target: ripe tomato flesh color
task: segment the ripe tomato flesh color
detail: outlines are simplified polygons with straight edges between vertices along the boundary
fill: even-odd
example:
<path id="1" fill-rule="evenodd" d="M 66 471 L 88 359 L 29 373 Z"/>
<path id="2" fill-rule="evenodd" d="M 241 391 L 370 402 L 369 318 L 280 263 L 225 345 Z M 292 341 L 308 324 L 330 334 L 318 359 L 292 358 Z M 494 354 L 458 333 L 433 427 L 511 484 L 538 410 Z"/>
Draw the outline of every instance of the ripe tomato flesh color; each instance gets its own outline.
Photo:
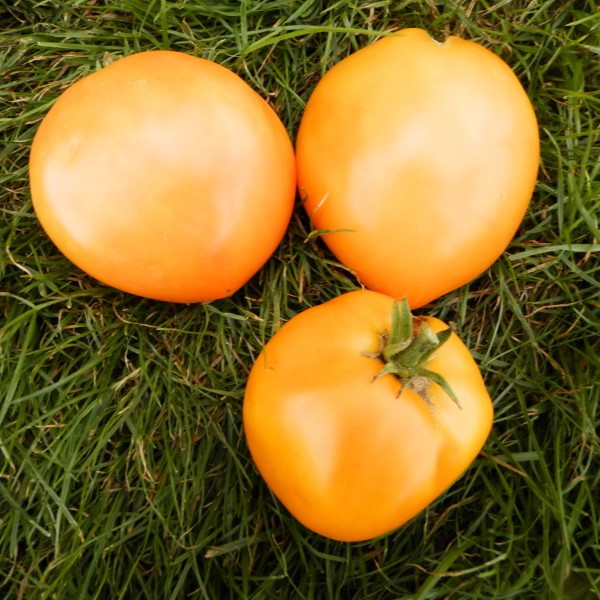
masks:
<path id="1" fill-rule="evenodd" d="M 460 401 L 460 408 L 435 384 L 429 385 L 430 406 L 410 388 L 400 389 L 399 381 L 391 374 L 374 379 L 384 365 L 369 355 L 378 352 L 381 334 L 389 330 L 393 298 L 368 290 L 353 291 L 294 316 L 270 339 L 251 370 L 244 399 L 243 414 L 246 439 L 257 468 L 277 497 L 303 525 L 325 536 L 342 541 L 359 541 L 382 535 L 405 523 L 428 505 L 463 473 L 479 452 L 490 431 L 494 410 L 479 370 L 464 343 L 453 333 L 426 366 L 444 377 Z M 429 316 L 426 321 L 436 333 L 448 327 L 442 322 Z"/>
<path id="2" fill-rule="evenodd" d="M 209 301 L 233 294 L 266 262 L 281 240 L 291 217 L 296 190 L 293 148 L 287 132 L 273 109 L 236 74 L 216 63 L 175 51 L 150 51 L 130 55 L 76 82 L 60 96 L 38 128 L 31 150 L 30 175 L 33 204 L 41 224 L 58 248 L 77 266 L 104 283 L 128 292 L 160 300 L 183 302 Z"/>
<path id="3" fill-rule="evenodd" d="M 381 39 L 340 61 L 324 75 L 310 96 L 298 132 L 296 148 L 299 189 L 315 229 L 327 231 L 322 238 L 341 262 L 352 268 L 364 286 L 397 297 L 406 296 L 414 309 L 474 279 L 493 263 L 511 241 L 527 209 L 536 182 L 539 157 L 538 121 L 526 93 L 510 67 L 493 53 L 476 43 L 451 36 L 441 45 L 420 29 L 407 29 Z"/>

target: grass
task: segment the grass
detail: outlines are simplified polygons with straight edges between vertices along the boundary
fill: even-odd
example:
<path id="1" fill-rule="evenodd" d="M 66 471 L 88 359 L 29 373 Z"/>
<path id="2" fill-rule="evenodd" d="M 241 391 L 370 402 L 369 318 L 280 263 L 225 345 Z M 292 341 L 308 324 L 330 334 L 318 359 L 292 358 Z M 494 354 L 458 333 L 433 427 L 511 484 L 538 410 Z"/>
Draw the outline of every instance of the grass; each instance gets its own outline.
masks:
<path id="1" fill-rule="evenodd" d="M 600 101 L 600 14 L 592 0 L 453 1 L 321 0 L 188 1 L 184 0 L 15 0 L 0 5 L 0 590 L 5 599 L 379 599 L 540 599 L 587 600 L 600 597 L 599 325 Z M 63 89 L 110 58 L 152 48 L 170 48 L 210 58 L 232 68 L 273 104 L 293 137 L 305 100 L 324 70 L 382 32 L 409 26 L 424 27 L 437 38 L 456 33 L 486 44 L 511 64 L 535 104 L 542 135 L 542 159 L 538 185 L 526 218 L 508 251 L 478 280 L 434 302 L 426 311 L 454 323 L 478 360 L 497 410 L 493 433 L 470 471 L 424 512 L 398 531 L 371 542 L 346 544 L 329 541 L 302 528 L 272 496 L 252 466 L 241 428 L 241 406 L 246 376 L 260 348 L 284 321 L 303 309 L 355 288 L 357 283 L 310 232 L 305 217 L 297 210 L 285 239 L 268 264 L 233 298 L 202 305 L 173 305 L 132 297 L 99 285 L 67 261 L 41 231 L 32 209 L 28 187 L 27 158 L 32 137 L 42 117 Z"/>

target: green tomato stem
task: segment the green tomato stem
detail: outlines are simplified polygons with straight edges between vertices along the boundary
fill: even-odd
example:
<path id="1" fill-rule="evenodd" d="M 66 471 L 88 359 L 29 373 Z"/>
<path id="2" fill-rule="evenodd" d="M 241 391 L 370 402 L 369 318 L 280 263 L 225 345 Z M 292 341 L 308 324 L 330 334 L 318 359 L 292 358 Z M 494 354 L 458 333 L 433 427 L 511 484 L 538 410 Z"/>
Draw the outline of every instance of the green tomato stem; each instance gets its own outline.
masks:
<path id="1" fill-rule="evenodd" d="M 439 385 L 443 390 L 456 404 L 460 409 L 460 402 L 447 382 L 440 374 L 427 369 L 427 365 L 432 356 L 449 338 L 452 330 L 447 329 L 437 333 L 432 330 L 425 320 L 412 316 L 407 299 L 395 300 L 393 305 L 390 331 L 381 335 L 380 352 L 374 357 L 383 362 L 384 366 L 380 372 L 376 375 L 376 379 L 387 374 L 394 375 L 401 383 L 400 393 L 407 386 L 418 394 L 428 405 L 432 404 L 429 395 L 429 390 L 432 383 Z"/>

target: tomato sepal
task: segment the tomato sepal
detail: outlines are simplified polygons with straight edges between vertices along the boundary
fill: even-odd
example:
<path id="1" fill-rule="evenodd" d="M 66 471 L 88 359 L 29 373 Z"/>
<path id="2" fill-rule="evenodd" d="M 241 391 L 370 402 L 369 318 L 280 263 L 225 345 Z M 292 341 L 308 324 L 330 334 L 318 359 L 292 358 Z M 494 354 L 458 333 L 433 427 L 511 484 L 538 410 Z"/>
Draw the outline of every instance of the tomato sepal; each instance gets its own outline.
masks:
<path id="1" fill-rule="evenodd" d="M 384 367 L 375 375 L 375 380 L 385 375 L 390 374 L 396 377 L 401 385 L 398 397 L 406 387 L 417 393 L 429 406 L 433 406 L 428 392 L 432 383 L 437 384 L 460 409 L 461 407 L 459 399 L 443 376 L 427 368 L 427 364 L 434 354 L 450 337 L 452 333 L 450 328 L 435 333 L 424 319 L 412 315 L 408 301 L 405 297 L 394 301 L 392 311 L 390 331 L 381 335 L 379 353 L 368 355 L 384 363 Z"/>

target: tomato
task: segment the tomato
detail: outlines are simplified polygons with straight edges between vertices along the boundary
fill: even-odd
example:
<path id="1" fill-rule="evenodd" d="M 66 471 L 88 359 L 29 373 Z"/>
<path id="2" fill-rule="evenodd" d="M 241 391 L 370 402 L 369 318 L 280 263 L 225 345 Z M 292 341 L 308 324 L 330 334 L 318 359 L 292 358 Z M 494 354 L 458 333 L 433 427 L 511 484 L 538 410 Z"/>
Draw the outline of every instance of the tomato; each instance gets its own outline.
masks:
<path id="1" fill-rule="evenodd" d="M 296 190 L 294 155 L 290 137 L 273 109 L 234 72 L 213 62 L 174 51 L 148 51 L 127 56 L 76 82 L 61 95 L 41 123 L 31 147 L 30 180 L 34 208 L 44 229 L 60 250 L 77 266 L 107 285 L 153 299 L 181 302 L 208 301 L 231 295 L 257 272 L 280 243 L 292 214 Z"/>
<path id="2" fill-rule="evenodd" d="M 473 461 L 486 440 L 492 424 L 493 408 L 479 369 L 465 345 L 443 322 L 432 317 L 412 317 L 406 303 L 400 304 L 387 296 L 367 289 L 347 293 L 293 316 L 268 342 L 251 369 L 244 398 L 243 419 L 248 446 L 256 466 L 272 491 L 300 522 L 317 533 L 341 541 L 366 540 L 392 531 L 416 515 L 457 479 Z"/>
<path id="3" fill-rule="evenodd" d="M 489 267 L 507 247 L 524 216 L 536 182 L 539 156 L 539 142 L 536 116 L 527 95 L 514 73 L 502 59 L 478 44 L 454 36 L 439 44 L 421 29 L 407 29 L 379 40 L 342 60 L 324 75 L 310 96 L 300 124 L 296 144 L 298 184 L 315 229 L 324 232 L 323 239 L 340 261 L 351 268 L 365 287 L 396 297 L 406 296 L 414 309 L 474 279 Z"/>

